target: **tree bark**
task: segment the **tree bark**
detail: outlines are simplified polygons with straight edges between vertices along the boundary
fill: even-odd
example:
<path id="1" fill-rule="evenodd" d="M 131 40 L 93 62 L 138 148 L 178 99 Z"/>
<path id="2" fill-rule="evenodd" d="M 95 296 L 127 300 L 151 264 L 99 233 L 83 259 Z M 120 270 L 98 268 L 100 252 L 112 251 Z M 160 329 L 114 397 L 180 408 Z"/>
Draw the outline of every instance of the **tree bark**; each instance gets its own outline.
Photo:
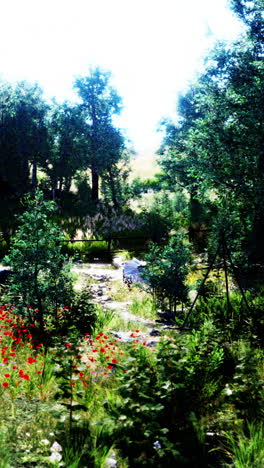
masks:
<path id="1" fill-rule="evenodd" d="M 99 198 L 99 176 L 97 167 L 93 166 L 91 167 L 92 181 L 92 200 L 96 202 L 98 202 Z"/>

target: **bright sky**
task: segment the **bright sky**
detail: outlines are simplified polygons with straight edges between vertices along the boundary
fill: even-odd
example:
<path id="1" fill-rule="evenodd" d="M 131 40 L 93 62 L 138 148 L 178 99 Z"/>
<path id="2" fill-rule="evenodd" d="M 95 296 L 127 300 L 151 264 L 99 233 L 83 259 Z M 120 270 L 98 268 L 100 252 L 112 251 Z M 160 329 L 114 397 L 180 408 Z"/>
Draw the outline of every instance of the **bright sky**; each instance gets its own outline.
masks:
<path id="1" fill-rule="evenodd" d="M 162 117 L 172 117 L 175 113 L 177 93 L 185 88 L 201 66 L 203 57 L 215 38 L 222 39 L 234 39 L 242 28 L 227 6 L 227 0 L 0 0 L 1 25 L 0 30 L 0 75 L 8 81 L 26 80 L 39 83 L 47 96 L 56 98 L 60 101 L 74 99 L 72 84 L 76 76 L 88 75 L 90 66 L 98 66 L 111 71 L 113 76 L 112 83 L 122 98 L 124 107 L 122 115 L 118 120 L 118 125 L 126 129 L 127 137 L 131 139 L 136 150 L 141 153 L 158 149 L 161 135 L 156 132 L 158 124 Z"/>

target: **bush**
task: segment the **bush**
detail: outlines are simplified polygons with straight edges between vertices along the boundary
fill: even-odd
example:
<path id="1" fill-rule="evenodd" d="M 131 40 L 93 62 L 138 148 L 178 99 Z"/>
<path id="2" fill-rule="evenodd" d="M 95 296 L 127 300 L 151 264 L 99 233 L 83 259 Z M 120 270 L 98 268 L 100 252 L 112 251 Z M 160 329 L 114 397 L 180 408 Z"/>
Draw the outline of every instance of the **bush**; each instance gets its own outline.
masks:
<path id="1" fill-rule="evenodd" d="M 211 324 L 206 324 L 201 331 L 196 331 L 189 335 L 177 336 L 177 341 L 170 339 L 165 339 L 161 341 L 158 348 L 156 360 L 151 356 L 148 350 L 142 347 L 135 355 L 133 345 L 131 351 L 131 356 L 126 364 L 126 373 L 119 377 L 120 384 L 119 391 L 122 399 L 115 409 L 111 410 L 115 428 L 115 438 L 117 447 L 128 460 L 129 466 L 134 467 L 141 466 L 156 467 L 173 466 L 200 467 L 209 466 L 210 456 L 209 451 L 211 447 L 205 444 L 206 432 L 210 425 L 209 419 L 212 419 L 217 410 L 218 400 L 225 385 L 224 367 L 225 359 L 225 351 L 214 339 L 215 331 Z"/>
<path id="2" fill-rule="evenodd" d="M 177 304 L 185 302 L 187 298 L 188 287 L 185 285 L 185 281 L 188 271 L 188 263 L 190 259 L 188 245 L 184 243 L 184 239 L 181 234 L 170 239 L 169 244 L 162 246 L 155 244 L 151 244 L 149 253 L 146 256 L 147 265 L 144 270 L 144 274 L 149 284 L 152 291 L 160 303 L 162 307 L 169 307 L 169 309 L 175 312 Z"/>

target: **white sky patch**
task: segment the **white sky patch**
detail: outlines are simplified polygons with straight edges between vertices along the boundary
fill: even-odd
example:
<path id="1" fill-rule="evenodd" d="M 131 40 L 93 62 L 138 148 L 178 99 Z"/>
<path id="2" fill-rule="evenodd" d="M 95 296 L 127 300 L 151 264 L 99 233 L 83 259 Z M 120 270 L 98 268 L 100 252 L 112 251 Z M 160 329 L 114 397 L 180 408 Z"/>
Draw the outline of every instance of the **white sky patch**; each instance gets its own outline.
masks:
<path id="1" fill-rule="evenodd" d="M 215 38 L 222 39 L 234 39 L 241 30 L 241 26 L 227 7 L 227 0 L 137 0 L 0 0 L 0 53 L 1 61 L 0 72 L 3 78 L 9 81 L 26 80 L 39 83 L 48 97 L 56 97 L 59 101 L 76 99 L 72 87 L 75 76 L 88 75 L 90 65 L 97 65 L 112 72 L 114 85 L 123 99 L 124 109 L 117 121 L 120 126 L 127 129 L 127 135 L 133 142 L 136 149 L 140 152 L 157 149 L 160 141 L 160 135 L 156 133 L 158 123 L 164 115 L 171 117 L 175 112 L 177 93 L 188 85 L 195 73 L 202 65 L 202 58 Z"/>

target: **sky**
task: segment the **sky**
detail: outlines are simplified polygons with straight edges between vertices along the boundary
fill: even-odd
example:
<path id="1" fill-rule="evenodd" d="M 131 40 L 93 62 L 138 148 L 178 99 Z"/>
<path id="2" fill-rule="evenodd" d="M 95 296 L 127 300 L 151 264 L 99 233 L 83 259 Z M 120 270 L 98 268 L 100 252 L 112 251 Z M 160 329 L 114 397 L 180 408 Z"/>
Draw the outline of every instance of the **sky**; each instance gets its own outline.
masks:
<path id="1" fill-rule="evenodd" d="M 67 100 L 76 100 L 76 95 L 72 88 L 75 77 L 88 75 L 90 66 L 97 66 L 112 72 L 112 83 L 123 100 L 123 111 L 115 123 L 124 130 L 127 137 L 138 154 L 157 151 L 162 136 L 157 130 L 160 120 L 165 117 L 175 118 L 177 94 L 187 88 L 189 83 L 202 68 L 203 58 L 216 39 L 225 40 L 234 40 L 241 31 L 241 26 L 227 6 L 228 0 L 0 0 L 0 15 L 1 19 L 0 34 L 0 77 L 11 82 L 21 80 L 39 83 L 47 98 L 55 97 L 60 102 Z"/>

